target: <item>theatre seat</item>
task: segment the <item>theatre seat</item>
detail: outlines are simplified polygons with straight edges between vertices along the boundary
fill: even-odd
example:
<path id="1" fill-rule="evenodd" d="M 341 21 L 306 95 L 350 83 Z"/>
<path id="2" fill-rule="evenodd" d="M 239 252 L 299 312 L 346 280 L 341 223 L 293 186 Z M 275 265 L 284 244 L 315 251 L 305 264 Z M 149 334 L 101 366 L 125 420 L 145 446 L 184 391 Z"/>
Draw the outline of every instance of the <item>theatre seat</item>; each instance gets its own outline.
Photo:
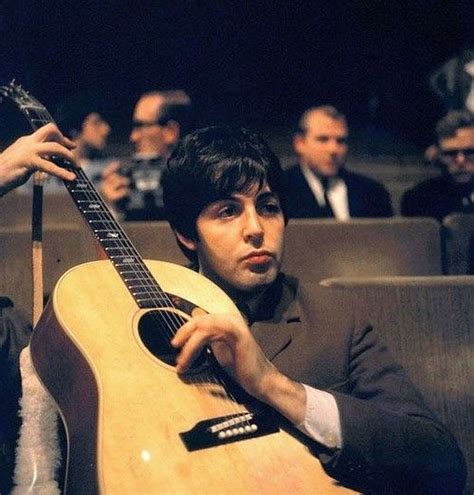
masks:
<path id="1" fill-rule="evenodd" d="M 354 219 L 347 222 L 340 222 L 329 219 L 294 219 L 289 222 L 286 233 L 286 252 L 283 265 L 284 271 L 306 281 L 319 281 L 328 277 L 342 276 L 353 277 L 396 275 L 438 275 L 442 274 L 441 261 L 441 242 L 439 225 L 435 220 L 426 218 L 395 218 L 386 219 Z"/>
<path id="2" fill-rule="evenodd" d="M 412 380 L 421 391 L 427 403 L 447 426 L 457 439 L 465 456 L 468 467 L 468 487 L 465 493 L 474 493 L 474 408 L 473 396 L 474 360 L 474 276 L 434 276 L 430 277 L 389 277 L 357 279 L 337 278 L 322 280 L 321 285 L 336 296 L 342 292 L 350 301 L 358 319 L 370 322 L 383 336 L 396 360 L 405 367 Z"/>
<path id="3" fill-rule="evenodd" d="M 44 194 L 43 199 L 43 225 L 66 224 L 64 223 L 79 225 L 83 224 L 82 218 L 69 194 L 65 189 L 65 193 L 56 193 Z M 27 226 L 31 225 L 32 195 L 22 193 L 12 192 L 0 198 L 0 227 L 15 226 Z"/>
<path id="4" fill-rule="evenodd" d="M 455 213 L 444 218 L 442 225 L 443 249 L 444 255 L 443 260 L 444 270 L 446 274 L 458 275 L 459 274 L 467 274 L 474 275 L 474 214 L 469 214 Z"/>
<path id="5" fill-rule="evenodd" d="M 0 268 L 0 293 L 8 296 L 13 300 L 16 308 L 31 322 L 32 308 L 32 266 L 31 243 L 31 228 L 27 225 L 17 227 L 0 227 L 0 251 L 2 255 L 2 264 Z M 74 266 L 95 259 L 95 253 L 94 246 L 85 228 L 81 225 L 58 224 L 43 227 L 43 252 L 44 290 L 45 294 L 49 294 L 57 281 L 64 272 Z"/>
<path id="6" fill-rule="evenodd" d="M 174 234 L 167 221 L 159 221 L 145 222 L 125 222 L 121 225 L 140 254 L 142 258 L 170 262 L 185 265 L 190 262 L 181 251 L 176 242 Z"/>

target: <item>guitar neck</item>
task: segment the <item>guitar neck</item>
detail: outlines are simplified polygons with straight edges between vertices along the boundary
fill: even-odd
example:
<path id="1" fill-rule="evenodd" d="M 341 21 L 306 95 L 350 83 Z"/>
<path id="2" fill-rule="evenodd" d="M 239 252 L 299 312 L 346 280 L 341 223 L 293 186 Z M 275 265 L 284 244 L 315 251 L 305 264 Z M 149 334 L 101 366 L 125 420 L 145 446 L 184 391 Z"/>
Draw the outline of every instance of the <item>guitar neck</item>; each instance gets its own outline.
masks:
<path id="1" fill-rule="evenodd" d="M 144 263 L 138 252 L 110 211 L 83 170 L 74 168 L 63 160 L 52 157 L 48 158 L 57 165 L 70 170 L 76 174 L 77 179 L 73 181 L 63 181 L 66 187 L 80 212 L 97 240 L 107 255 L 137 304 L 141 308 L 163 307 L 170 306 L 171 302 L 167 295 L 158 284 Z M 55 123 L 53 118 L 44 106 L 20 86 L 12 81 L 9 85 L 0 87 L 0 95 L 11 99 L 25 116 L 34 130 L 49 123 Z"/>
<path id="2" fill-rule="evenodd" d="M 110 260 L 137 304 L 141 308 L 163 307 L 170 305 L 169 298 L 156 281 L 146 266 L 138 252 L 120 225 L 116 220 L 96 190 L 94 186 L 83 171 L 71 168 L 78 178 L 73 181 L 63 181 L 71 196 L 94 236 Z"/>

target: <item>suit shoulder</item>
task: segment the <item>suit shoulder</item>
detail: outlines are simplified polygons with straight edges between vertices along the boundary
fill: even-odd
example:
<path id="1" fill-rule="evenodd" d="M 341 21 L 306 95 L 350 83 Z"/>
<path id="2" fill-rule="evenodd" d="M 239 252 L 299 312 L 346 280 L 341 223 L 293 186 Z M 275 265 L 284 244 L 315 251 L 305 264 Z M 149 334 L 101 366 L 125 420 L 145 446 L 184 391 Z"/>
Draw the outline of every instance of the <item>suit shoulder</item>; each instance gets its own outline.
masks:
<path id="1" fill-rule="evenodd" d="M 405 192 L 403 196 L 408 196 L 428 193 L 433 192 L 437 193 L 445 190 L 447 186 L 446 181 L 443 176 L 433 177 L 425 180 L 417 184 Z"/>
<path id="2" fill-rule="evenodd" d="M 357 184 L 363 187 L 374 189 L 381 191 L 387 191 L 385 187 L 382 183 L 372 178 L 365 175 L 350 171 L 345 171 L 345 178 L 346 182 L 352 182 L 353 184 Z"/>

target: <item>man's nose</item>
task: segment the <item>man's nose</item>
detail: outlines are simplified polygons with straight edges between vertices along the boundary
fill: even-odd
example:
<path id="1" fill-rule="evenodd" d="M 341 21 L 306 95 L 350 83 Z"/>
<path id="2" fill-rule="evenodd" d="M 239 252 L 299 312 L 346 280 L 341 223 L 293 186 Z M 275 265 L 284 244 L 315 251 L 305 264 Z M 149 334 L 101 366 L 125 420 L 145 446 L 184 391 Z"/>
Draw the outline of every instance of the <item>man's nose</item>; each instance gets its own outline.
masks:
<path id="1" fill-rule="evenodd" d="M 244 222 L 244 237 L 246 241 L 252 240 L 260 243 L 263 239 L 263 229 L 260 218 L 256 210 L 253 210 L 246 212 Z"/>

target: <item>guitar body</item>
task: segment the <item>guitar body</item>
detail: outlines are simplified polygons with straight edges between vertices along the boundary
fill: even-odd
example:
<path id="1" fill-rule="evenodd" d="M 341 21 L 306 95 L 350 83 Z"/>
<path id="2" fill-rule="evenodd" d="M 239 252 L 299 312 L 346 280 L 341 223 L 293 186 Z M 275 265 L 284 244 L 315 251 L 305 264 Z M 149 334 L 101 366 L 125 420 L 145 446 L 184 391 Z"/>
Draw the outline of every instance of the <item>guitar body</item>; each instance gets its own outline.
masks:
<path id="1" fill-rule="evenodd" d="M 35 369 L 58 405 L 66 428 L 68 447 L 66 494 L 155 494 L 159 493 L 194 494 L 214 493 L 225 494 L 351 493 L 326 475 L 317 459 L 305 446 L 284 430 L 259 436 L 194 450 L 187 448 L 180 435 L 204 420 L 233 414 L 245 410 L 221 391 L 220 385 L 199 375 L 181 378 L 170 365 L 150 351 L 144 343 L 139 329 L 141 319 L 151 310 L 139 308 L 109 261 L 97 261 L 78 266 L 67 272 L 59 281 L 32 337 L 31 352 Z M 238 312 L 231 300 L 216 286 L 200 275 L 185 268 L 168 263 L 147 261 L 146 265 L 165 291 L 193 303 L 208 312 Z"/>

